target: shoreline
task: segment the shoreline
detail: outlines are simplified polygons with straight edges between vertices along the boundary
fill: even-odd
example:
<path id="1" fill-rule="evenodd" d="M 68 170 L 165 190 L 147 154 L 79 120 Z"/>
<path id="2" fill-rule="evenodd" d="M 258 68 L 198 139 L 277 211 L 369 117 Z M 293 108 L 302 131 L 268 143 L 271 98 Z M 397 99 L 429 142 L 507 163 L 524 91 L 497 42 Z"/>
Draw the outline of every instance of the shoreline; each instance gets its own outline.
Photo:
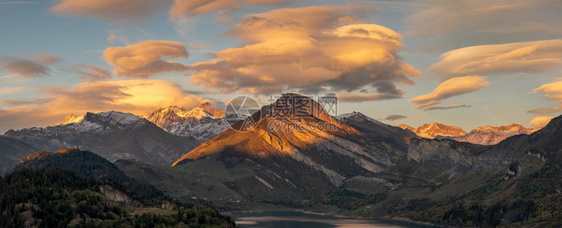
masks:
<path id="1" fill-rule="evenodd" d="M 428 226 L 443 227 L 447 226 L 432 223 L 428 222 L 413 220 L 409 218 L 405 217 L 393 217 L 389 216 L 375 217 L 349 216 L 337 214 L 326 212 L 321 212 L 309 211 L 301 209 L 278 209 L 274 210 L 253 210 L 231 211 L 224 211 L 219 213 L 229 216 L 233 214 L 243 214 L 260 213 L 264 213 L 271 212 L 269 213 L 282 212 L 295 212 L 305 214 L 323 216 L 327 216 L 339 219 L 347 219 L 366 220 L 389 221 L 393 221 L 409 223 Z"/>

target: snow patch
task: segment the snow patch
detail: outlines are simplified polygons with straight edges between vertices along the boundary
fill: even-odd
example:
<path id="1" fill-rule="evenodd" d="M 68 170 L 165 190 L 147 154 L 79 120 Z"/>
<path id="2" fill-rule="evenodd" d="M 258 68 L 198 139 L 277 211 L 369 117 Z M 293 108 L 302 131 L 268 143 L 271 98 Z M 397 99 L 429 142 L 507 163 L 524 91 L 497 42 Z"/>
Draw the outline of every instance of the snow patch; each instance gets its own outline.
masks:
<path id="1" fill-rule="evenodd" d="M 274 187 L 266 181 L 258 176 L 255 176 L 256 179 L 266 186 L 271 189 L 274 189 Z"/>
<path id="2" fill-rule="evenodd" d="M 132 114 L 128 113 L 124 113 L 113 111 L 108 111 L 110 112 L 105 112 L 94 114 L 103 117 L 110 121 L 114 123 L 118 123 L 122 125 L 128 125 L 134 123 L 135 123 L 141 120 L 141 118 Z"/>

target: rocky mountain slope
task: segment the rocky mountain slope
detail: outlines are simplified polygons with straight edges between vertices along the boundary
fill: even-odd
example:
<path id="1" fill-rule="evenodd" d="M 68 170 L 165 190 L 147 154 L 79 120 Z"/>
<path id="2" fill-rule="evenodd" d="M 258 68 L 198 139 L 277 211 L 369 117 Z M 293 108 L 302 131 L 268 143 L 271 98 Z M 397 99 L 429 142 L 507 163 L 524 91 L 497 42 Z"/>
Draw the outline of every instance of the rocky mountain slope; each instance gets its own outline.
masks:
<path id="1" fill-rule="evenodd" d="M 486 126 L 477 127 L 465 135 L 462 136 L 452 137 L 452 139 L 457 141 L 464 142 L 469 142 L 474 144 L 489 145 L 495 145 L 509 137 L 516 135 L 524 134 L 528 135 L 536 131 L 538 129 L 530 129 L 518 124 L 510 124 L 512 125 L 498 127 Z"/>
<path id="2" fill-rule="evenodd" d="M 87 113 L 80 122 L 73 122 L 63 125 L 52 126 L 44 128 L 33 128 L 18 130 L 9 130 L 4 136 L 22 141 L 42 150 L 55 151 L 62 147 L 73 148 L 78 148 L 91 151 L 111 161 L 122 159 L 131 159 L 143 161 L 152 164 L 169 165 L 187 151 L 199 145 L 199 141 L 193 138 L 176 136 L 168 133 L 145 119 L 126 113 L 112 111 L 101 113 Z"/>
<path id="3" fill-rule="evenodd" d="M 156 183 L 178 198 L 211 201 L 225 210 L 242 210 L 262 205 L 262 208 L 285 207 L 324 211 L 338 210 L 342 214 L 368 217 L 386 215 L 403 217 L 447 225 L 462 226 L 556 225 L 560 218 L 559 210 L 562 206 L 562 172 L 560 168 L 562 161 L 562 117 L 555 118 L 545 128 L 530 134 L 513 135 L 495 145 L 477 145 L 444 138 L 430 139 L 418 137 L 411 132 L 386 125 L 358 113 L 340 115 L 337 120 L 321 113 L 310 119 L 298 118 L 272 118 L 277 115 L 269 110 L 284 110 L 275 104 L 265 107 L 248 122 L 256 125 L 239 125 L 241 131 L 227 130 L 184 156 L 171 167 L 157 167 L 136 162 L 120 161 L 116 164 L 129 175 L 138 179 Z M 317 132 L 311 129 L 321 123 L 332 123 L 337 127 L 331 132 Z M 294 124 L 302 127 L 285 132 L 265 126 L 278 126 L 280 122 Z M 526 132 L 514 125 L 496 130 L 500 132 Z"/>
<path id="4" fill-rule="evenodd" d="M 459 127 L 446 125 L 439 123 L 432 123 L 430 124 L 425 124 L 413 130 L 411 130 L 415 128 L 407 125 L 398 125 L 403 129 L 407 129 L 413 131 L 417 135 L 424 138 L 434 138 L 438 136 L 452 137 L 461 136 L 467 134 L 464 130 Z"/>
<path id="5" fill-rule="evenodd" d="M 422 220 L 458 226 L 506 226 L 510 225 L 515 226 L 558 226 L 561 218 L 559 209 L 562 205 L 562 170 L 560 166 L 562 162 L 562 116 L 553 119 L 545 128 L 528 135 L 524 134 L 510 137 L 495 145 L 487 146 L 476 145 L 445 139 L 440 140 L 422 139 L 412 140 L 406 161 L 402 162 L 391 170 L 426 180 L 433 184 L 426 184 L 427 191 L 417 190 L 422 194 L 411 194 L 407 197 L 412 199 L 396 205 L 394 210 L 411 210 L 407 213 L 403 212 L 398 214 Z M 415 204 L 421 207 L 403 207 L 409 204 Z M 424 185 L 416 184 L 416 189 Z M 545 218 L 544 214 L 552 214 Z"/>
<path id="6" fill-rule="evenodd" d="M 211 107 L 211 103 L 205 103 L 191 110 L 186 110 L 176 106 L 171 106 L 167 108 L 161 108 L 143 117 L 170 133 L 181 136 L 193 137 L 203 142 L 226 130 L 229 126 L 227 122 L 223 119 L 225 115 L 223 111 Z"/>
<path id="7" fill-rule="evenodd" d="M 295 94 L 285 94 L 280 100 L 263 107 L 251 116 L 181 156 L 170 166 L 131 160 L 116 160 L 115 165 L 127 175 L 142 183 L 153 184 L 173 197 L 184 201 L 210 203 L 223 210 L 235 210 L 283 208 L 296 208 L 309 210 L 337 212 L 355 216 L 397 216 L 455 226 L 558 226 L 562 217 L 559 213 L 562 206 L 562 143 L 562 117 L 555 118 L 546 126 L 532 134 L 529 129 L 516 125 L 478 128 L 464 135 L 476 135 L 490 143 L 499 136 L 507 138 L 494 145 L 478 145 L 440 136 L 433 139 L 420 137 L 410 130 L 387 125 L 359 113 L 344 114 L 335 118 L 329 115 L 315 102 L 303 107 L 301 101 L 311 101 L 306 97 Z M 90 132 L 105 126 L 104 132 L 116 131 L 120 126 L 132 133 L 139 122 L 134 118 L 104 114 L 99 116 L 105 124 L 98 123 L 86 114 L 83 121 L 50 128 L 59 129 L 70 126 Z M 435 124 L 425 126 L 422 132 L 427 135 L 436 135 L 441 131 L 451 134 L 461 132 L 450 126 Z M 32 160 L 41 160 L 44 153 L 28 157 Z M 149 125 L 165 133 L 152 123 L 144 120 Z M 53 162 L 58 155 L 49 155 Z M 490 133 L 495 137 L 483 137 Z"/>
<path id="8" fill-rule="evenodd" d="M 266 200 L 272 202 L 281 202 L 297 200 L 328 192 L 344 184 L 368 181 L 370 186 L 377 185 L 391 185 L 384 180 L 373 178 L 374 173 L 378 173 L 395 164 L 398 158 L 404 156 L 407 151 L 396 148 L 391 144 L 401 144 L 405 149 L 406 138 L 389 131 L 385 137 L 393 140 L 383 141 L 358 130 L 329 115 L 322 109 L 301 109 L 301 116 L 285 116 L 279 110 L 302 108 L 295 103 L 289 102 L 276 102 L 263 108 L 250 117 L 255 125 L 244 127 L 244 121 L 239 122 L 233 127 L 239 130 L 230 129 L 212 138 L 174 162 L 172 170 L 188 174 L 184 176 L 199 175 L 200 184 L 184 185 L 193 197 L 204 198 L 217 202 L 222 200 L 231 202 L 242 201 Z M 369 127 L 373 133 L 377 127 L 381 133 L 391 130 L 403 130 L 387 126 L 375 125 Z M 295 94 L 286 94 L 280 99 L 287 99 L 291 101 L 308 98 Z M 134 170 L 139 165 L 123 164 L 124 170 Z M 139 171 L 124 171 L 141 178 Z M 349 117 L 347 121 L 352 122 L 361 117 Z M 318 103 L 313 102 L 314 107 L 320 107 Z M 211 184 L 202 180 L 214 180 Z"/>
<path id="9" fill-rule="evenodd" d="M 409 143 L 412 138 L 419 138 L 413 132 L 397 127 L 389 125 L 383 123 L 358 112 L 353 112 L 351 113 L 343 114 L 338 116 L 337 119 L 346 124 L 356 129 L 375 141 L 384 142 L 399 150 L 403 151 L 407 151 Z"/>
<path id="10" fill-rule="evenodd" d="M 474 129 L 467 133 L 459 127 L 446 125 L 438 123 L 431 124 L 425 124 L 417 128 L 416 128 L 403 124 L 396 126 L 403 129 L 407 129 L 413 132 L 417 135 L 424 138 L 429 138 L 450 139 L 461 142 L 468 142 L 473 144 L 488 145 L 495 145 L 509 137 L 522 134 L 530 134 L 539 129 L 530 129 L 518 124 L 513 124 L 506 126 L 495 127 L 491 126 L 481 126 Z"/>

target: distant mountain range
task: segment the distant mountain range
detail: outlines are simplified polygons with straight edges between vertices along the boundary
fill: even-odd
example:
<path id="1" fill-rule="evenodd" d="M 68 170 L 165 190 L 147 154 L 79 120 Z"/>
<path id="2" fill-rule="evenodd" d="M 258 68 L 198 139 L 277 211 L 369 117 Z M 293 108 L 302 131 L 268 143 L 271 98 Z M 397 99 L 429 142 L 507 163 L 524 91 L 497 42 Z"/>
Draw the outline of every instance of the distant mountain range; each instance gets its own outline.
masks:
<path id="1" fill-rule="evenodd" d="M 126 113 L 112 111 L 101 113 L 88 113 L 81 117 L 66 119 L 68 123 L 42 128 L 31 128 L 19 130 L 9 130 L 4 136 L 27 143 L 40 150 L 55 151 L 62 147 L 83 149 L 92 151 L 111 161 L 115 161 L 119 159 L 133 159 L 159 165 L 169 165 L 187 151 L 201 144 L 197 139 L 190 137 L 183 137 L 167 133 L 162 129 L 145 119 Z"/>
<path id="2" fill-rule="evenodd" d="M 515 125 L 497 128 L 478 128 L 500 135 L 517 133 L 495 145 L 477 145 L 441 137 L 430 139 L 417 136 L 413 132 L 381 123 L 360 113 L 345 114 L 334 118 L 324 112 L 308 113 L 311 118 L 297 118 L 281 117 L 274 111 L 294 107 L 293 103 L 285 104 L 280 108 L 276 102 L 263 108 L 251 117 L 255 125 L 240 131 L 229 129 L 187 153 L 175 162 L 172 168 L 162 168 L 145 164 L 120 161 L 116 163 L 125 173 L 139 180 L 144 180 L 166 189 L 171 194 L 184 199 L 202 199 L 210 201 L 224 210 L 243 210 L 265 204 L 270 206 L 325 210 L 341 210 L 346 215 L 378 216 L 385 214 L 457 226 L 487 226 L 535 224 L 538 220 L 550 225 L 562 217 L 540 218 L 541 213 L 556 213 L 558 205 L 549 196 L 557 200 L 562 199 L 562 172 L 560 168 L 562 161 L 562 117 L 555 118 L 545 128 L 530 134 L 518 134 L 526 130 Z M 438 129 L 454 133 L 456 128 L 431 123 L 424 132 L 428 134 Z M 318 131 L 316 126 L 333 125 L 333 131 Z M 298 126 L 289 131 L 270 127 L 283 125 Z M 527 206 L 548 203 L 552 206 L 542 207 Z"/>
<path id="3" fill-rule="evenodd" d="M 186 110 L 176 106 L 171 106 L 167 108 L 161 108 L 143 117 L 168 132 L 176 135 L 193 137 L 203 142 L 207 140 L 229 128 L 229 124 L 224 119 L 225 113 L 221 110 L 213 108 L 210 103 L 205 103 L 191 110 Z"/>
<path id="4" fill-rule="evenodd" d="M 397 126 L 401 128 L 409 130 L 419 136 L 425 138 L 436 138 L 441 139 L 446 138 L 461 142 L 466 142 L 483 145 L 495 145 L 509 137 L 522 134 L 531 134 L 539 129 L 530 129 L 518 124 L 513 124 L 506 126 L 495 127 L 491 126 L 484 126 L 478 127 L 467 133 L 459 127 L 446 125 L 439 123 L 433 123 L 431 124 L 425 124 L 416 128 L 403 124 Z"/>
<path id="5" fill-rule="evenodd" d="M 397 216 L 455 226 L 481 226 L 556 225 L 562 218 L 557 208 L 562 208 L 562 116 L 555 118 L 544 128 L 536 130 L 514 124 L 500 127 L 479 127 L 467 133 L 460 128 L 437 123 L 423 125 L 416 129 L 403 125 L 397 127 L 385 124 L 357 112 L 345 114 L 335 117 L 328 115 L 318 103 L 298 94 L 284 94 L 278 101 L 263 107 L 252 115 L 228 128 L 219 111 L 212 111 L 205 105 L 189 111 L 176 107 L 158 110 L 143 118 L 120 112 L 88 113 L 82 117 L 70 116 L 64 121 L 54 126 L 9 131 L 0 138 L 0 160 L 4 170 L 10 170 L 15 161 L 38 150 L 56 150 L 60 147 L 76 147 L 89 150 L 114 164 L 102 163 L 112 170 L 120 170 L 129 178 L 133 178 L 139 183 L 153 185 L 173 198 L 188 202 L 206 202 L 221 210 L 278 209 L 294 208 L 318 211 L 330 211 L 355 216 Z M 73 152 L 74 157 L 62 151 L 54 154 L 43 152 L 26 157 L 22 163 L 34 167 L 49 167 L 60 162 L 57 156 L 63 156 L 73 164 L 88 163 L 77 158 L 87 157 L 96 160 L 89 154 Z M 205 129 L 206 134 L 198 134 L 199 139 L 209 138 L 201 143 L 195 135 L 179 136 L 189 122 L 198 124 L 213 123 L 222 126 L 224 130 Z M 287 115 L 286 110 L 298 110 L 299 115 Z M 301 105 L 303 100 L 309 101 L 310 107 Z M 184 132 L 193 132 L 190 128 Z"/>
<path id="6" fill-rule="evenodd" d="M 459 127 L 453 126 L 449 126 L 444 124 L 436 123 L 429 124 L 425 124 L 415 129 L 413 127 L 406 125 L 399 125 L 398 127 L 409 130 L 413 132 L 417 135 L 421 137 L 428 138 L 434 138 L 438 136 L 447 136 L 452 137 L 461 136 L 467 134 L 466 132 Z"/>
<path id="7" fill-rule="evenodd" d="M 318 111 L 308 110 L 301 110 L 301 116 L 284 116 L 281 110 L 294 109 L 297 104 L 291 102 L 304 98 L 296 94 L 286 94 L 279 99 L 285 99 L 289 102 L 276 102 L 261 109 L 250 117 L 255 125 L 245 131 L 240 131 L 229 129 L 212 138 L 183 156 L 172 165 L 195 172 L 203 166 L 214 168 L 206 171 L 207 175 L 219 175 L 219 173 L 232 173 L 219 179 L 222 186 L 213 189 L 215 195 L 222 198 L 226 195 L 248 196 L 253 199 L 276 201 L 281 201 L 309 196 L 335 188 L 354 178 L 367 178 L 394 165 L 398 158 L 406 154 L 406 149 L 400 150 L 390 144 L 371 137 L 329 115 L 322 108 Z M 397 143 L 406 144 L 404 138 L 389 136 L 398 139 Z M 230 193 L 221 193 L 225 189 L 230 189 Z M 310 106 L 319 106 L 315 101 Z M 234 126 L 235 129 L 243 128 L 243 126 Z M 402 131 L 396 127 L 386 126 Z M 244 187 L 243 192 L 238 186 Z M 210 194 L 205 194 L 208 199 Z M 217 198 L 209 200 L 220 200 Z"/>
<path id="8" fill-rule="evenodd" d="M 25 156 L 40 150 L 54 151 L 62 147 L 77 147 L 95 152 L 112 162 L 121 159 L 132 159 L 158 165 L 168 165 L 178 159 L 180 155 L 184 154 L 210 138 L 227 129 L 229 125 L 224 119 L 224 112 L 212 107 L 210 103 L 204 103 L 190 111 L 174 106 L 159 109 L 147 115 L 143 118 L 130 114 L 113 111 L 101 113 L 89 113 L 80 116 L 70 115 L 63 120 L 51 126 L 44 128 L 32 128 L 17 130 L 8 130 L 0 140 L 0 150 L 9 150 L 9 152 L 0 154 L 0 173 L 7 172 Z"/>
<path id="9" fill-rule="evenodd" d="M 229 127 L 228 123 L 224 120 L 225 113 L 221 110 L 212 107 L 210 103 L 206 102 L 197 107 L 190 110 L 186 110 L 177 106 L 171 106 L 167 108 L 160 108 L 142 117 L 170 133 L 180 136 L 186 136 L 195 138 L 202 142 L 203 142 L 225 130 Z M 61 121 L 53 125 L 54 126 L 68 125 L 68 124 L 84 122 L 85 115 L 77 116 L 71 114 Z"/>

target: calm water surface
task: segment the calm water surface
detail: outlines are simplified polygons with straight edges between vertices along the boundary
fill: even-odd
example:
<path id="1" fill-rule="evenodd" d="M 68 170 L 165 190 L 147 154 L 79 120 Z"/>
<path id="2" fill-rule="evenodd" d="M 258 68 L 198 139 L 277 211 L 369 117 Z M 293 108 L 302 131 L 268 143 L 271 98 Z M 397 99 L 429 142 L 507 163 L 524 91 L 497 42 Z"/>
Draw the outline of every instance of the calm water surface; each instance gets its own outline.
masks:
<path id="1" fill-rule="evenodd" d="M 264 212 L 242 213 L 234 213 L 226 214 L 236 221 L 236 224 L 242 227 L 256 228 L 260 227 L 275 228 L 284 228 L 288 227 L 301 228 L 346 228 L 389 227 L 435 227 L 437 226 L 432 226 L 393 220 L 371 220 L 365 219 L 343 218 L 326 215 L 311 214 L 300 212 L 287 212 Z"/>

